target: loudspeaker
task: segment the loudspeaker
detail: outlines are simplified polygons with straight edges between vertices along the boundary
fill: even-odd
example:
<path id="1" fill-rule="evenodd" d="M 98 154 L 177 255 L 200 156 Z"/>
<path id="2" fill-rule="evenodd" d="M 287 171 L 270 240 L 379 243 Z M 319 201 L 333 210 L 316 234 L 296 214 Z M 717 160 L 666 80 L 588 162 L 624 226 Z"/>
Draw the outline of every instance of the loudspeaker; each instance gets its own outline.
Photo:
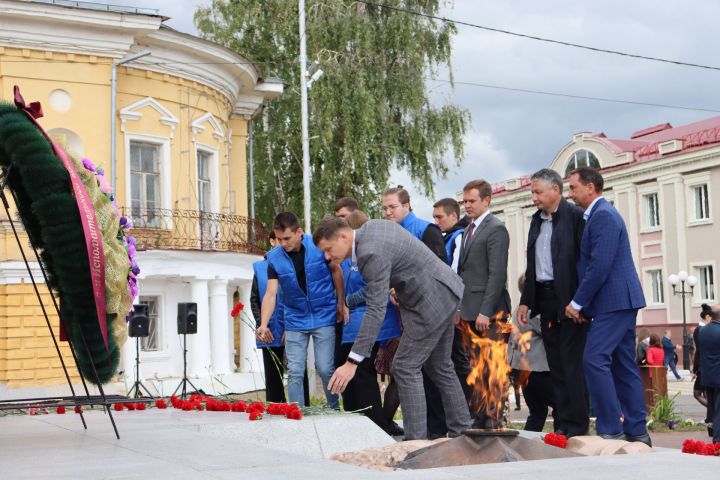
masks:
<path id="1" fill-rule="evenodd" d="M 129 337 L 149 337 L 148 305 L 142 304 L 134 305 L 134 310 L 131 314 L 129 325 Z"/>
<path id="2" fill-rule="evenodd" d="M 197 303 L 191 302 L 187 302 L 185 303 L 178 303 L 178 309 L 177 322 L 178 334 L 197 334 Z"/>

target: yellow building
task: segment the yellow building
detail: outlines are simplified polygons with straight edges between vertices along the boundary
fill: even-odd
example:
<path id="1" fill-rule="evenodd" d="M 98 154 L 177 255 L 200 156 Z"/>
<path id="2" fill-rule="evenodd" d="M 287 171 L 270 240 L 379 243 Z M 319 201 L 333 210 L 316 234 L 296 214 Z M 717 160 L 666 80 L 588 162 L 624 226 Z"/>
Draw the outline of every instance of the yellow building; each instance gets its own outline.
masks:
<path id="1" fill-rule="evenodd" d="M 133 219 L 138 247 L 140 301 L 150 306 L 151 336 L 141 341 L 141 377 L 153 393 L 170 394 L 182 373 L 182 350 L 175 324 L 178 302 L 198 302 L 198 334 L 188 337 L 189 373 L 198 387 L 210 391 L 221 383 L 236 391 L 254 386 L 253 374 L 259 369 L 251 327 L 238 327 L 228 315 L 236 299 L 248 304 L 253 263 L 262 251 L 262 227 L 248 219 L 246 145 L 249 119 L 270 99 L 282 93 L 282 82 L 262 79 L 259 70 L 252 62 L 221 46 L 164 26 L 164 18 L 154 11 L 83 3 L 81 8 L 42 2 L 0 0 L 0 98 L 11 101 L 14 84 L 19 86 L 26 101 L 41 101 L 45 115 L 39 123 L 73 150 L 105 169 L 124 214 Z M 7 218 L 0 219 L 0 398 L 7 398 L 18 388 L 52 386 L 66 383 Z M 126 343 L 117 390 L 121 391 L 134 380 L 135 344 Z M 36 261 L 31 262 L 36 279 L 43 280 Z M 113 89 L 113 70 L 117 79 Z"/>

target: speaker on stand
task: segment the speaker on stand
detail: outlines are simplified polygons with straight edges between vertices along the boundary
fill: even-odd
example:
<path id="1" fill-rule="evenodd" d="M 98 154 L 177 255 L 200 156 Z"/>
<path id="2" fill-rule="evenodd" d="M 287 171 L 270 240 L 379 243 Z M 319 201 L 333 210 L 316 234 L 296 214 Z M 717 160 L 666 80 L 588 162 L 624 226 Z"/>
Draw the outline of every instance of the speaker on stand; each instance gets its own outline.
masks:
<path id="1" fill-rule="evenodd" d="M 187 377 L 187 342 L 186 338 L 188 334 L 197 334 L 197 303 L 191 302 L 184 303 L 178 303 L 177 327 L 178 333 L 183 335 L 183 377 L 180 383 L 173 393 L 174 396 L 181 389 L 181 398 L 185 399 L 187 392 L 187 385 L 190 385 L 194 391 L 199 391 Z"/>
<path id="2" fill-rule="evenodd" d="M 148 306 L 143 303 L 138 305 L 134 305 L 134 309 L 131 313 L 129 324 L 128 337 L 135 338 L 136 344 L 135 375 L 135 381 L 132 387 L 128 392 L 127 396 L 136 398 L 143 397 L 142 390 L 144 390 L 150 398 L 154 398 L 153 396 L 140 380 L 139 369 L 140 364 L 139 355 L 139 344 L 140 338 L 144 338 L 149 336 L 149 329 Z"/>

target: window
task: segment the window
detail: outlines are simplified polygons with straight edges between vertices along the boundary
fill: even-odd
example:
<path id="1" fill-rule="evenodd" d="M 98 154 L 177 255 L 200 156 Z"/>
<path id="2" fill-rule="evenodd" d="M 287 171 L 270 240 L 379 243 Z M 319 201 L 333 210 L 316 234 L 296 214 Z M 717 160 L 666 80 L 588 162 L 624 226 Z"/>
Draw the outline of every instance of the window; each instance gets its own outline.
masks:
<path id="1" fill-rule="evenodd" d="M 648 281 L 649 279 L 649 285 L 651 292 L 650 299 L 651 297 L 651 303 L 656 305 L 660 304 L 664 304 L 664 286 L 663 281 L 662 270 L 658 269 L 659 270 L 651 270 L 647 271 Z"/>
<path id="2" fill-rule="evenodd" d="M 659 210 L 658 193 L 653 193 L 643 196 L 645 209 L 645 214 L 646 226 L 649 228 L 660 227 L 660 221 Z"/>
<path id="3" fill-rule="evenodd" d="M 211 189 L 210 166 L 212 154 L 202 151 L 198 151 L 197 154 L 198 190 L 198 210 L 205 212 L 209 212 L 212 210 L 211 205 Z"/>
<path id="4" fill-rule="evenodd" d="M 591 167 L 597 169 L 601 168 L 600 164 L 596 156 L 592 152 L 583 149 L 575 152 L 569 157 L 567 166 L 565 172 L 565 176 L 569 175 L 572 170 L 582 167 Z"/>
<path id="5" fill-rule="evenodd" d="M 148 324 L 149 336 L 141 338 L 140 346 L 143 351 L 148 352 L 154 352 L 160 350 L 159 333 L 159 296 L 140 296 L 139 301 L 140 304 L 148 305 Z"/>
<path id="6" fill-rule="evenodd" d="M 715 301 L 714 280 L 714 270 L 712 265 L 703 266 L 695 267 L 695 273 L 698 280 L 697 286 L 695 287 L 698 291 L 700 301 Z"/>
<path id="7" fill-rule="evenodd" d="M 694 203 L 694 220 L 705 220 L 710 219 L 710 210 L 708 186 L 707 184 L 703 184 L 692 187 Z"/>
<path id="8" fill-rule="evenodd" d="M 159 228 L 158 210 L 161 206 L 160 191 L 160 179 L 159 162 L 160 146 L 148 143 L 130 142 L 131 212 L 135 226 L 140 227 Z"/>

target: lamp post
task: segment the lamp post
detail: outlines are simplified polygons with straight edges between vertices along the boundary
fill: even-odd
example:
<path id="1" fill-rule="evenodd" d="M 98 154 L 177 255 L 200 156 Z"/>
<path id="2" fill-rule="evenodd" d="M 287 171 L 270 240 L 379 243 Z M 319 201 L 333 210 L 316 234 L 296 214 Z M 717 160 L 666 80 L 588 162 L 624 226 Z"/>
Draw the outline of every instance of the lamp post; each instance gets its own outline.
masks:
<path id="1" fill-rule="evenodd" d="M 690 275 L 685 271 L 680 271 L 676 274 L 672 274 L 668 278 L 669 283 L 673 286 L 673 294 L 681 296 L 683 329 L 683 369 L 690 370 L 690 356 L 691 340 L 687 330 L 687 323 L 685 301 L 686 296 L 691 297 L 695 286 L 697 282 L 697 277 Z M 676 290 L 679 283 L 681 289 Z M 686 283 L 690 290 L 686 290 Z"/>

